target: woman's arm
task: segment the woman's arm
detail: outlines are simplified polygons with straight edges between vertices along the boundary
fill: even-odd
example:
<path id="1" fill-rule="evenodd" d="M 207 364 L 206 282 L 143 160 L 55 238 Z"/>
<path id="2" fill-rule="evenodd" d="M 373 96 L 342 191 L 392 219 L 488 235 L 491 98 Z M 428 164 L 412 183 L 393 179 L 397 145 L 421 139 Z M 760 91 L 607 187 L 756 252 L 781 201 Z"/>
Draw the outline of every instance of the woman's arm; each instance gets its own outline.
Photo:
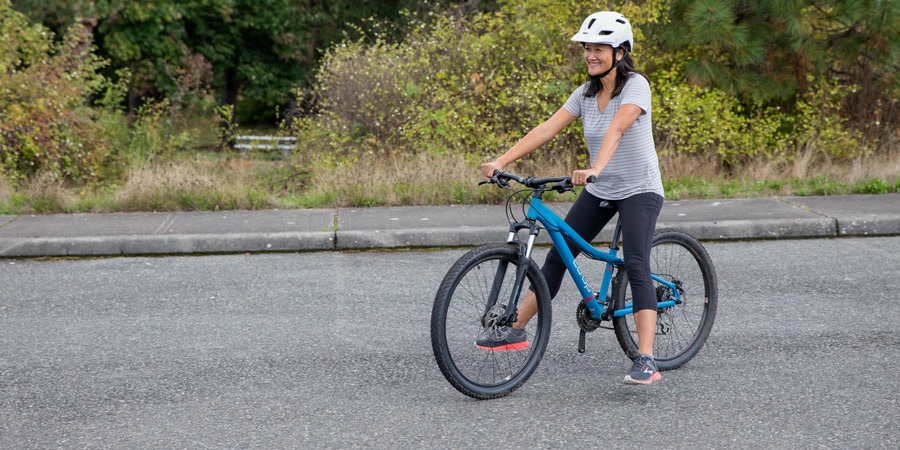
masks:
<path id="1" fill-rule="evenodd" d="M 637 119 L 644 112 L 639 106 L 632 104 L 624 104 L 618 110 L 605 134 L 597 157 L 594 163 L 590 169 L 582 170 L 574 170 L 572 177 L 572 183 L 576 185 L 583 185 L 587 184 L 587 179 L 591 176 L 597 177 L 613 156 L 625 132 Z"/>

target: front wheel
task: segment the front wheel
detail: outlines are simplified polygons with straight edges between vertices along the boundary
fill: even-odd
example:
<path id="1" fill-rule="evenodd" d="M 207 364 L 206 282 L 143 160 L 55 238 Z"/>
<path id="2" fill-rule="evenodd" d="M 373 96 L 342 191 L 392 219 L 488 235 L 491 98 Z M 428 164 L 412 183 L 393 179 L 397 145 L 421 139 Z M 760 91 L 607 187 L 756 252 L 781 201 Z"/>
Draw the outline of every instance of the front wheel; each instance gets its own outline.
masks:
<path id="1" fill-rule="evenodd" d="M 657 365 L 660 370 L 675 369 L 685 364 L 697 354 L 709 336 L 717 312 L 717 277 L 710 257 L 699 241 L 685 233 L 672 230 L 659 230 L 654 237 L 650 258 L 652 274 L 676 285 L 682 299 L 675 306 L 659 308 L 653 350 Z M 637 356 L 638 340 L 633 314 L 612 319 L 615 333 L 620 346 L 632 360 Z M 631 306 L 632 294 L 628 282 L 621 282 L 614 293 L 617 309 Z M 674 299 L 672 290 L 655 280 L 657 303 Z"/>
<path id="2" fill-rule="evenodd" d="M 451 267 L 441 283 L 435 298 L 431 318 L 431 338 L 434 355 L 441 371 L 450 384 L 464 394 L 477 399 L 491 399 L 505 396 L 524 384 L 538 366 L 549 340 L 551 321 L 550 295 L 544 278 L 537 265 L 529 258 L 519 296 L 519 302 L 530 284 L 536 292 L 537 312 L 525 327 L 525 340 L 502 349 L 483 345 L 490 336 L 501 338 L 510 330 L 495 322 L 505 311 L 516 283 L 516 271 L 519 259 L 518 249 L 511 245 L 501 244 L 483 246 L 469 251 Z"/>

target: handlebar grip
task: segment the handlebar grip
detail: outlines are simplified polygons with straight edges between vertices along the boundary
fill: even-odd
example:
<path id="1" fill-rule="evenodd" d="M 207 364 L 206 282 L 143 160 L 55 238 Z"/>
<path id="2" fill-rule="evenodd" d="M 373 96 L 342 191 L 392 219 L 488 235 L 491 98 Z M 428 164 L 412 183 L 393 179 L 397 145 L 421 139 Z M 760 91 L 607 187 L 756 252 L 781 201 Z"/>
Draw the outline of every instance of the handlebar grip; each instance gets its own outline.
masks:
<path id="1" fill-rule="evenodd" d="M 593 183 L 597 181 L 597 177 L 593 176 L 588 177 L 586 181 L 588 182 L 586 183 Z"/>

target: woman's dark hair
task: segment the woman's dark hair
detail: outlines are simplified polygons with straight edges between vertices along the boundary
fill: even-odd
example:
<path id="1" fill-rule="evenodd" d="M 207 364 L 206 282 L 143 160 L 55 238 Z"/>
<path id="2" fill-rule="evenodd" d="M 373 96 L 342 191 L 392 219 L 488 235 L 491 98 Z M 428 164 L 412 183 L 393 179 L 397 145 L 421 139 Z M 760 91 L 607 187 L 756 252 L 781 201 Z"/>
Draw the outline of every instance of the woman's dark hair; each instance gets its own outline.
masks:
<path id="1" fill-rule="evenodd" d="M 635 70 L 634 63 L 630 53 L 625 49 L 621 47 L 613 50 L 615 55 L 620 49 L 624 51 L 624 55 L 615 68 L 616 72 L 615 84 L 611 96 L 613 98 L 620 94 L 628 78 L 636 73 L 646 78 L 649 83 L 649 78 L 645 73 Z M 584 97 L 595 97 L 603 88 L 600 76 L 591 76 L 588 82 L 588 86 L 584 93 Z"/>

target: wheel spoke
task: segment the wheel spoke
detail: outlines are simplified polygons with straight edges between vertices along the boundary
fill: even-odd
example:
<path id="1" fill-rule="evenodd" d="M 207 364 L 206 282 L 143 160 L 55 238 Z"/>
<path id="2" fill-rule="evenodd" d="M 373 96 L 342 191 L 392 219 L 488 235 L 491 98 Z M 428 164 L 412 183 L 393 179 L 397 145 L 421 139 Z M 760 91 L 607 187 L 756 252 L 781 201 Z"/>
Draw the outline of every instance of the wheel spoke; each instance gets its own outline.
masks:
<path id="1" fill-rule="evenodd" d="M 550 324 L 549 296 L 546 292 L 546 285 L 536 265 L 529 261 L 525 283 L 538 286 L 544 298 L 538 300 L 538 312 L 526 327 L 527 348 L 503 351 L 484 349 L 495 344 L 496 340 L 505 338 L 510 333 L 506 329 L 482 325 L 486 317 L 489 323 L 506 312 L 505 306 L 515 288 L 518 254 L 513 246 L 482 246 L 466 254 L 451 268 L 438 290 L 432 315 L 432 342 L 436 359 L 442 372 L 451 384 L 465 394 L 477 398 L 496 398 L 510 393 L 526 381 L 536 368 L 546 346 Z M 475 343 L 483 339 L 485 348 L 478 348 Z M 523 344 L 520 340 L 509 348 L 517 348 Z M 489 336 L 497 336 L 492 340 L 485 340 Z"/>
<path id="2" fill-rule="evenodd" d="M 658 310 L 657 328 L 653 350 L 658 365 L 661 370 L 677 368 L 687 362 L 699 351 L 709 334 L 716 313 L 716 280 L 714 270 L 708 256 L 700 243 L 688 235 L 678 232 L 667 231 L 657 234 L 651 252 L 651 270 L 661 278 L 678 286 L 681 291 L 681 303 Z M 630 356 L 636 355 L 638 343 L 635 323 L 632 315 L 614 319 L 614 326 L 620 344 Z M 632 293 L 627 281 L 623 281 L 624 288 L 620 288 L 618 307 L 632 302 Z M 669 300 L 669 288 L 657 282 L 656 288 L 660 301 Z"/>

